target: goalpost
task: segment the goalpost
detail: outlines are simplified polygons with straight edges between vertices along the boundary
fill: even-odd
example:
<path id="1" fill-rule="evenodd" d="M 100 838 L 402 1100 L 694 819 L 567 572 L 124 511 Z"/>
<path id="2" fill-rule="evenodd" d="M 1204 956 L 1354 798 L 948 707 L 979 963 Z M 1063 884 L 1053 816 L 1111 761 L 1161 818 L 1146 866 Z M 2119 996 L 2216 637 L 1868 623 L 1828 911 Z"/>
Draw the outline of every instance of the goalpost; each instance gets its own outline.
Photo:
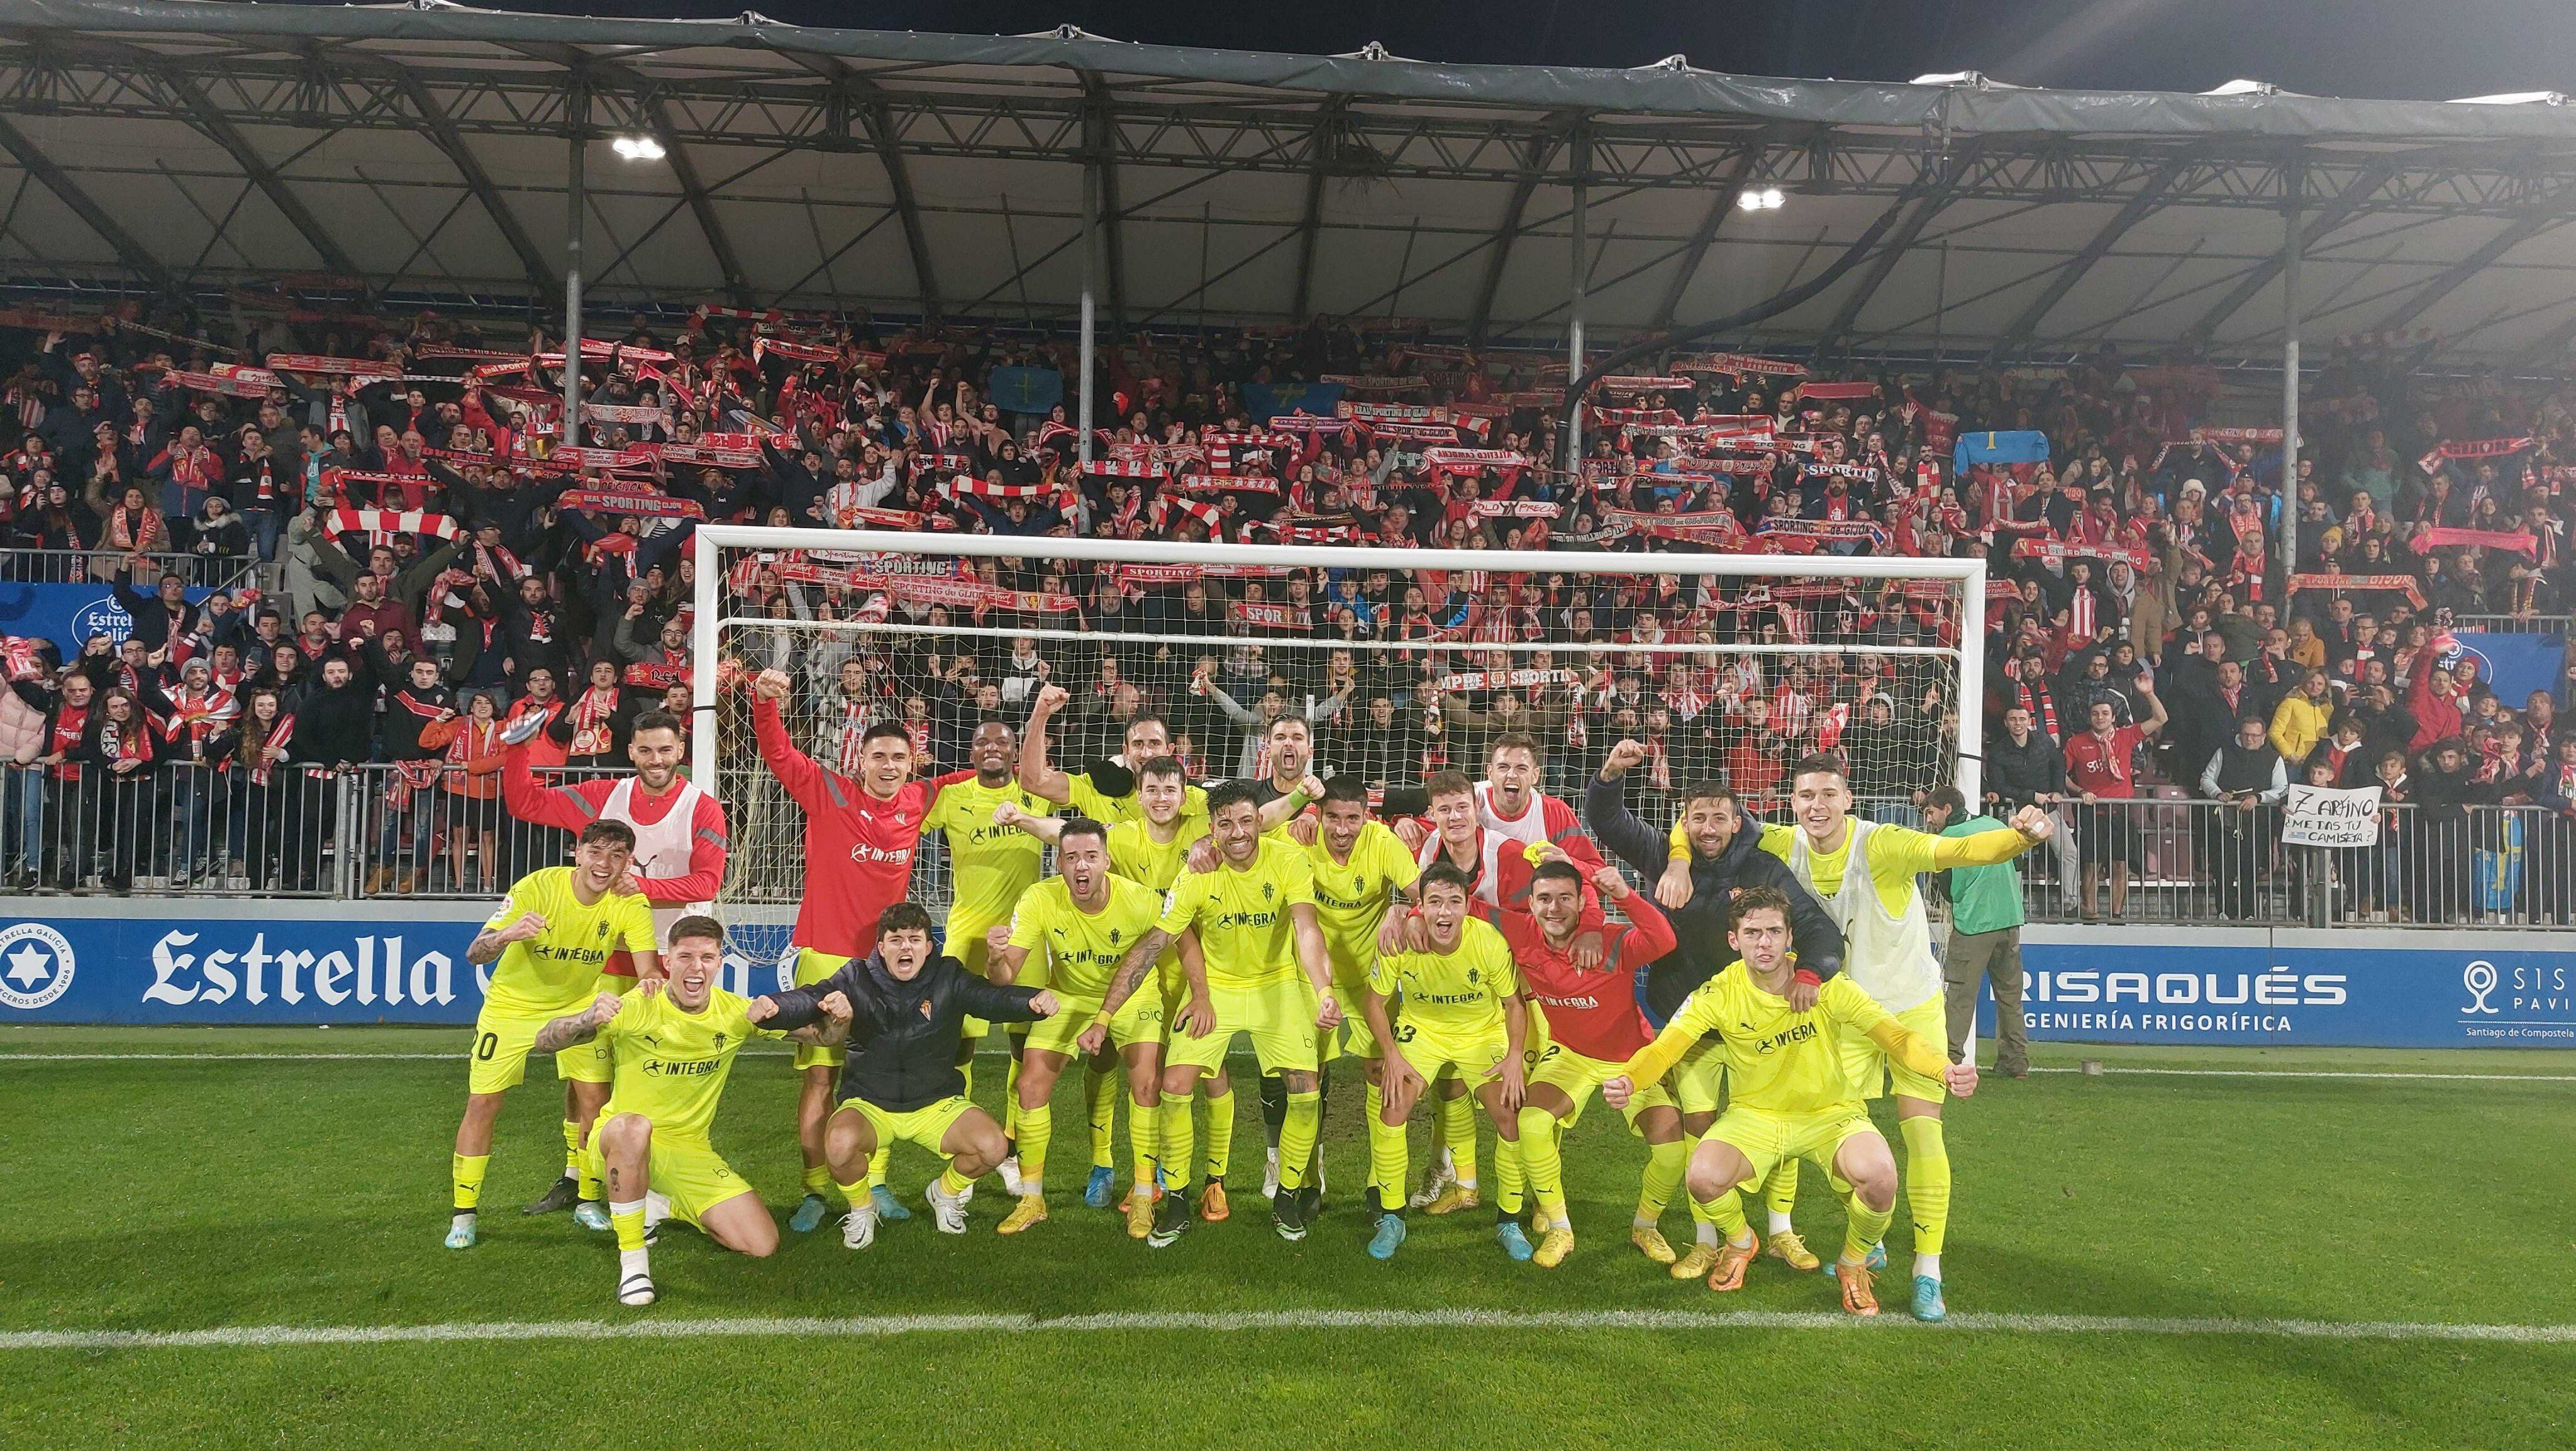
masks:
<path id="1" fill-rule="evenodd" d="M 762 962 L 802 888 L 802 817 L 757 758 L 747 704 L 750 675 L 777 664 L 794 678 L 785 713 L 797 747 L 832 766 L 844 731 L 880 718 L 905 721 L 942 768 L 954 767 L 976 719 L 1026 720 L 1034 659 L 1075 698 L 1049 731 L 1049 759 L 1070 770 L 1118 751 L 1126 714 L 1146 708 L 1165 716 L 1203 778 L 1234 776 L 1265 710 L 1315 716 L 1316 765 L 1393 781 L 1419 779 L 1418 743 L 1438 762 L 1480 777 L 1486 739 L 1527 729 L 1550 760 L 1540 786 L 1573 797 L 1615 738 L 1632 730 L 1659 742 L 1636 792 L 1651 820 L 1661 793 L 1707 777 L 1763 774 L 1740 708 L 1751 695 L 1798 751 L 1839 735 L 1866 809 L 1902 814 L 1913 791 L 1951 780 L 1978 801 L 1987 603 L 1984 559 L 1270 546 L 708 525 L 694 536 L 692 775 L 726 801 L 734 847 L 724 894 L 728 922 L 768 919 L 742 950 Z M 1395 627 L 1409 575 L 1482 603 L 1521 580 L 1565 586 L 1535 617 L 1522 607 L 1471 608 L 1462 626 L 1428 638 L 1338 639 L 1323 595 L 1306 600 L 1318 628 L 1289 630 L 1291 572 L 1364 587 L 1381 571 L 1394 576 L 1386 623 Z M 1667 580 L 1712 580 L 1720 606 L 1682 626 L 1679 608 L 1654 609 Z M 926 844 L 915 866 L 916 896 L 945 900 L 944 852 Z M 1102 629 L 1090 612 L 1106 582 L 1127 601 L 1119 629 Z M 1785 782 L 1734 779 L 1755 810 L 1785 794 Z M 1589 631 L 1610 643 L 1569 639 L 1577 606 L 1598 606 Z M 1080 609 L 1042 596 L 1055 575 Z M 1443 621 L 1458 611 L 1426 600 Z"/>

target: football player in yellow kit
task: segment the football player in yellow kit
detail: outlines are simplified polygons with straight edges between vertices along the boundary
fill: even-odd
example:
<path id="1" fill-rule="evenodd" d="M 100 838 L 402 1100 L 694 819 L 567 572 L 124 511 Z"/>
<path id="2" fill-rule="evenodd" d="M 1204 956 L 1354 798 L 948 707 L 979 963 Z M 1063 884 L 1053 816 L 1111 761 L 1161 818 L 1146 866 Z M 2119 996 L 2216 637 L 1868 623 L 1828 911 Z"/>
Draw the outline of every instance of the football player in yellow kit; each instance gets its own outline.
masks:
<path id="1" fill-rule="evenodd" d="M 1079 817 L 1062 822 L 1055 834 L 1058 875 L 1033 887 L 1020 901 L 1004 944 L 994 952 L 991 976 L 996 983 L 1016 983 L 1036 957 L 1046 985 L 1056 993 L 1064 1010 L 1036 1024 L 1028 1035 L 1015 1092 L 1020 1125 L 1018 1203 L 998 1229 L 1003 1235 L 1020 1233 L 1049 1217 L 1042 1184 L 1053 1119 L 1049 1102 L 1058 1077 L 1075 1055 L 1077 1037 L 1100 1011 L 1110 980 L 1131 945 L 1152 930 L 1161 913 L 1161 893 L 1110 871 L 1109 832 L 1100 823 Z M 1154 1184 L 1153 1126 L 1158 1104 L 1165 1004 L 1159 991 L 1137 992 L 1109 1022 L 1108 1042 L 1124 1065 L 1136 1108 L 1130 1119 L 1135 1175 L 1126 1213 L 1133 1238 L 1150 1233 Z"/>
<path id="2" fill-rule="evenodd" d="M 1380 1048 L 1382 1107 L 1370 1133 L 1372 1172 L 1379 1213 L 1368 1253 L 1379 1260 L 1390 1259 L 1408 1235 L 1403 1215 L 1408 1177 L 1406 1121 L 1428 1085 L 1453 1069 L 1486 1111 L 1502 1144 L 1516 1143 L 1523 1098 L 1528 1015 L 1512 953 L 1500 930 L 1470 915 L 1473 889 L 1465 872 L 1448 862 L 1437 862 L 1424 871 L 1418 883 L 1427 942 L 1423 950 L 1391 952 L 1376 959 L 1360 1009 Z M 1497 1240 L 1518 1260 L 1510 1240 L 1522 1233 L 1515 1216 L 1498 1210 Z M 1389 1003 L 1400 995 L 1403 1006 L 1390 1022 Z"/>
<path id="3" fill-rule="evenodd" d="M 1868 1258 L 1892 1216 L 1898 1182 L 1893 1156 L 1848 1074 L 1842 1034 L 1864 1038 L 1892 1060 L 1966 1098 L 1977 1086 L 1974 1065 L 1949 1065 L 1944 1045 L 1909 1030 L 1846 976 L 1826 981 L 1811 1012 L 1794 1011 L 1785 998 L 1794 972 L 1787 899 L 1776 889 L 1755 886 L 1736 895 L 1729 942 L 1742 956 L 1692 993 L 1659 1035 L 1600 1088 L 1606 1103 L 1623 1110 L 1633 1094 L 1656 1084 L 1706 1035 L 1718 1035 L 1727 1058 L 1731 1104 L 1703 1139 L 1688 1168 L 1687 1186 L 1727 1240 L 1707 1281 L 1715 1291 L 1737 1290 L 1760 1246 L 1734 1192 L 1739 1184 L 1762 1181 L 1783 1158 L 1805 1157 L 1851 1186 L 1844 1248 L 1834 1265 L 1846 1311 L 1867 1317 L 1878 1313 Z"/>
<path id="4" fill-rule="evenodd" d="M 477 1241 L 479 1200 L 502 1096 L 521 1081 L 538 1032 L 555 1017 L 590 1004 L 603 985 L 602 967 L 616 951 L 632 953 L 639 979 L 610 979 L 615 984 L 659 975 L 650 903 L 638 893 L 619 890 L 631 863 L 636 833 L 626 822 L 602 818 L 588 823 L 577 840 L 573 865 L 540 869 L 520 879 L 466 949 L 470 963 L 494 963 L 470 1052 L 468 1101 L 455 1138 L 451 1165 L 453 1210 L 446 1245 L 453 1249 L 471 1248 Z M 584 1179 L 581 1151 L 612 1082 L 610 1054 L 605 1044 L 556 1052 L 556 1074 L 566 1083 L 566 1176 Z M 587 1185 L 575 1216 L 588 1229 L 606 1229 L 609 1221 Z"/>
<path id="5" fill-rule="evenodd" d="M 640 986 L 631 1001 L 603 991 L 586 1010 L 553 1019 L 537 1032 L 532 1051 L 564 1051 L 594 1041 L 613 1045 L 613 1088 L 585 1144 L 589 1172 L 603 1180 L 620 1253 L 617 1300 L 629 1306 L 651 1305 L 658 1295 L 650 1273 L 648 1237 L 667 1216 L 697 1225 L 722 1247 L 757 1258 L 775 1253 L 780 1234 L 760 1196 L 715 1152 L 710 1127 L 737 1052 L 753 1038 L 788 1038 L 802 1043 L 833 1042 L 846 1028 L 846 1018 L 785 1033 L 757 1026 L 776 1012 L 769 999 L 748 999 L 714 986 L 722 968 L 724 929 L 714 918 L 692 914 L 673 923 L 661 981 Z"/>

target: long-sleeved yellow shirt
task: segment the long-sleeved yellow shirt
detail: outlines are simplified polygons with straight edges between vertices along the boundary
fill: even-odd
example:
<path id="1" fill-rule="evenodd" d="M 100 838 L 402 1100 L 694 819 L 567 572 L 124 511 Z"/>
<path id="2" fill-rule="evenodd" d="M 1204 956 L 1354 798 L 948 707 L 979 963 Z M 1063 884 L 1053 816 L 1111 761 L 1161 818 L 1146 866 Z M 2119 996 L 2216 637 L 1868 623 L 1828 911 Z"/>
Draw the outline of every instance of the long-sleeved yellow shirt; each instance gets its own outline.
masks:
<path id="1" fill-rule="evenodd" d="M 1639 1088 L 1657 1082 L 1706 1034 L 1718 1034 L 1728 1061 L 1731 1103 L 1767 1112 L 1798 1115 L 1861 1105 L 1861 1091 L 1846 1079 L 1832 1026 L 1857 1028 L 1911 1071 L 1937 1078 L 1948 1064 L 1944 1050 L 1905 1028 L 1846 976 L 1825 981 L 1812 1012 L 1792 1012 L 1784 998 L 1759 988 L 1740 959 L 1695 990 L 1655 1039 L 1630 1059 L 1623 1071 Z"/>

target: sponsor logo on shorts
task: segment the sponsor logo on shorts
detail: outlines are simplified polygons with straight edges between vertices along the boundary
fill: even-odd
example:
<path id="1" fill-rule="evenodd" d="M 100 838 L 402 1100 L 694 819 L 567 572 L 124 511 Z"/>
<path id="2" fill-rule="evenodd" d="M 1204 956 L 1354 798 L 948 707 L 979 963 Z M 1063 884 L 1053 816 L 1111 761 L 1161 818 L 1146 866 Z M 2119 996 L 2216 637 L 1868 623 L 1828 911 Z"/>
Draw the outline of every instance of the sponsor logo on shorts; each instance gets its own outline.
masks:
<path id="1" fill-rule="evenodd" d="M 69 990 L 76 972 L 76 956 L 70 943 L 61 933 L 41 923 L 20 922 L 0 931 L 0 1004 L 21 1011 L 36 1011 L 58 1000 Z"/>

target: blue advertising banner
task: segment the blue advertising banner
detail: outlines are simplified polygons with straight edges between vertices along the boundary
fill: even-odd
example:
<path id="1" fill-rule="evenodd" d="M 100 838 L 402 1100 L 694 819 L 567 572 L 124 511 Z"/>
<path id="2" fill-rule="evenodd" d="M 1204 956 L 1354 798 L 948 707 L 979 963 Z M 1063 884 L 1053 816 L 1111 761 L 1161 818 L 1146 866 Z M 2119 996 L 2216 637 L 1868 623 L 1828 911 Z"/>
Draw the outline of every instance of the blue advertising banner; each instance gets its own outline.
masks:
<path id="1" fill-rule="evenodd" d="M 2047 928 L 2024 932 L 2025 1008 L 2033 1041 L 2201 1045 L 2448 1047 L 2576 1047 L 2576 933 L 2512 933 L 2214 929 L 2160 929 L 2150 936 L 2135 929 Z M 1994 1031 L 1991 990 L 1980 1005 L 1980 1037 Z"/>
<path id="2" fill-rule="evenodd" d="M 2561 689 L 2565 676 L 2566 640 L 2553 633 L 2497 633 L 2465 629 L 2454 633 L 2462 652 L 2478 661 L 2478 675 L 2506 706 L 2519 710 L 2532 691 L 2544 692 L 2561 705 L 2566 703 Z"/>
<path id="3" fill-rule="evenodd" d="M 42 584 L 0 583 L 0 632 L 12 636 L 54 640 L 68 662 L 90 635 L 104 633 L 119 645 L 132 633 L 135 621 L 107 584 Z M 193 587 L 184 593 L 191 602 L 201 601 L 212 591 Z"/>
<path id="4" fill-rule="evenodd" d="M 466 946 L 497 903 L 465 902 L 397 908 L 391 904 L 0 898 L 0 1022 L 165 1025 L 472 1024 L 482 1005 L 490 968 L 466 961 Z M 722 981 L 728 989 L 749 995 L 792 986 L 792 950 L 785 924 L 735 923 Z"/>

